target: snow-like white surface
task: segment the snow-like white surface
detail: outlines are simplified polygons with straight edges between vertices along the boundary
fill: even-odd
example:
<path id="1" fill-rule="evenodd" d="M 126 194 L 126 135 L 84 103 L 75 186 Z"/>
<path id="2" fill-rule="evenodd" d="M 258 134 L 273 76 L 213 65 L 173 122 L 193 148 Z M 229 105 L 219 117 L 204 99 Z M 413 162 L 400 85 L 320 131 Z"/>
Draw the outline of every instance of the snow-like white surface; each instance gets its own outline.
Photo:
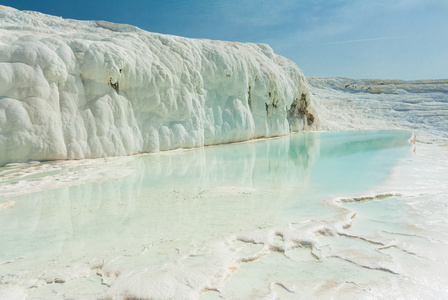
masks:
<path id="1" fill-rule="evenodd" d="M 283 57 L 276 55 L 269 46 L 260 44 L 247 44 L 205 40 L 196 40 L 147 32 L 131 26 L 105 22 L 67 20 L 34 12 L 21 12 L 0 6 L 0 165 L 12 162 L 23 162 L 35 160 L 73 159 L 123 155 L 187 147 L 194 147 L 288 134 L 292 130 L 300 130 L 307 126 L 304 109 L 311 103 L 306 79 L 295 64 Z"/>
<path id="2" fill-rule="evenodd" d="M 320 123 L 320 129 L 333 131 L 338 130 L 394 129 L 405 129 L 415 131 L 418 142 L 442 144 L 448 144 L 448 80 L 403 81 L 393 80 L 360 80 L 341 78 L 308 78 L 313 105 L 317 107 L 317 113 Z"/>

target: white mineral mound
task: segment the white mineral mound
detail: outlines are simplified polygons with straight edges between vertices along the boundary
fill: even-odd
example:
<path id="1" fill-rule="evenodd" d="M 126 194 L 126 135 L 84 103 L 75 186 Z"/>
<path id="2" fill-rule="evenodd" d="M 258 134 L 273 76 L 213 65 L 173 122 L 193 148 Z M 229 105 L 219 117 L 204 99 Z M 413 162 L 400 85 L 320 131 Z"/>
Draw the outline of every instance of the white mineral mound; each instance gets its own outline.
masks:
<path id="1" fill-rule="evenodd" d="M 282 135 L 305 128 L 314 118 L 308 111 L 310 100 L 306 79 L 294 63 L 276 54 L 266 45 L 190 39 L 147 32 L 132 26 L 103 22 L 69 20 L 33 12 L 24 12 L 0 6 L 0 164 L 33 160 L 75 159 L 122 155 L 240 141 L 256 138 Z"/>
<path id="2" fill-rule="evenodd" d="M 318 108 L 319 122 L 319 129 L 326 130 L 355 130 L 378 129 L 401 129 L 412 130 L 416 134 L 418 142 L 448 145 L 448 80 L 421 80 L 417 81 L 349 79 L 345 78 L 308 78 L 313 104 Z"/>

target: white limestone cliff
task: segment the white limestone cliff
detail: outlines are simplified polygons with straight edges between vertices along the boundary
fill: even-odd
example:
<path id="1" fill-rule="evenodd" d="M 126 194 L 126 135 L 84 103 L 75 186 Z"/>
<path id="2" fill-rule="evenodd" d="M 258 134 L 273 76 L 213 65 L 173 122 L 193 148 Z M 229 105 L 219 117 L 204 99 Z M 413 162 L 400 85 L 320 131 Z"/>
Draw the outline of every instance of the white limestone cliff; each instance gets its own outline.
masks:
<path id="1" fill-rule="evenodd" d="M 35 12 L 23 12 L 0 6 L 0 165 L 35 160 L 75 159 L 125 155 L 186 147 L 194 147 L 282 135 L 305 128 L 314 121 L 314 117 L 309 111 L 310 97 L 306 79 L 294 63 L 278 55 L 267 45 L 190 39 L 147 32 L 132 26 L 104 22 L 68 20 Z"/>

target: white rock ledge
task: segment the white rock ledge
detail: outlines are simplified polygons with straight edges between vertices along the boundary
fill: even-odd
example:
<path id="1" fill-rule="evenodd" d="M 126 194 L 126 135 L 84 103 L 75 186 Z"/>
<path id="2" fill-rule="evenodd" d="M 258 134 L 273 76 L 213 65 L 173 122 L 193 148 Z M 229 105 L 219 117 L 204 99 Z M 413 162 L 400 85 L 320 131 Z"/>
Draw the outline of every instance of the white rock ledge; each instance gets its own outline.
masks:
<path id="1" fill-rule="evenodd" d="M 15 162 L 89 158 L 124 155 L 247 140 L 255 138 L 277 136 L 304 129 L 314 118 L 309 112 L 310 97 L 306 79 L 294 63 L 276 54 L 266 45 L 190 39 L 147 32 L 132 26 L 103 22 L 68 20 L 35 12 L 23 12 L 0 6 L 0 165 Z"/>

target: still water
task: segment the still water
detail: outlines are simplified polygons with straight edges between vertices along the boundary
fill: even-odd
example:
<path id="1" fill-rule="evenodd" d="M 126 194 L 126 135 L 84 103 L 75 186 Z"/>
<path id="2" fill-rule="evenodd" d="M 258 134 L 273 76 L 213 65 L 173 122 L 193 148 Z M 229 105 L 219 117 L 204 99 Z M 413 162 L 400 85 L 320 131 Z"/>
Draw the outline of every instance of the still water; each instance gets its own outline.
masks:
<path id="1" fill-rule="evenodd" d="M 407 140 L 411 134 L 404 131 L 360 131 L 334 133 L 304 133 L 273 139 L 166 152 L 116 159 L 103 159 L 65 163 L 45 163 L 37 165 L 1 168 L 3 182 L 0 188 L 0 258 L 0 296 L 37 298 L 122 299 L 126 298 L 229 299 L 256 299 L 265 297 L 296 298 L 299 292 L 313 287 L 325 277 L 325 283 L 368 281 L 376 276 L 396 276 L 399 270 L 368 254 L 335 254 L 334 249 L 344 248 L 355 253 L 359 247 L 365 249 L 360 239 L 341 234 L 354 217 L 352 211 L 332 202 L 336 198 L 361 193 L 384 183 L 398 163 L 413 155 Z M 400 210 L 400 204 L 390 200 L 388 205 L 371 206 L 379 215 L 388 213 L 392 208 Z M 324 246 L 328 243 L 334 246 L 331 251 Z"/>

